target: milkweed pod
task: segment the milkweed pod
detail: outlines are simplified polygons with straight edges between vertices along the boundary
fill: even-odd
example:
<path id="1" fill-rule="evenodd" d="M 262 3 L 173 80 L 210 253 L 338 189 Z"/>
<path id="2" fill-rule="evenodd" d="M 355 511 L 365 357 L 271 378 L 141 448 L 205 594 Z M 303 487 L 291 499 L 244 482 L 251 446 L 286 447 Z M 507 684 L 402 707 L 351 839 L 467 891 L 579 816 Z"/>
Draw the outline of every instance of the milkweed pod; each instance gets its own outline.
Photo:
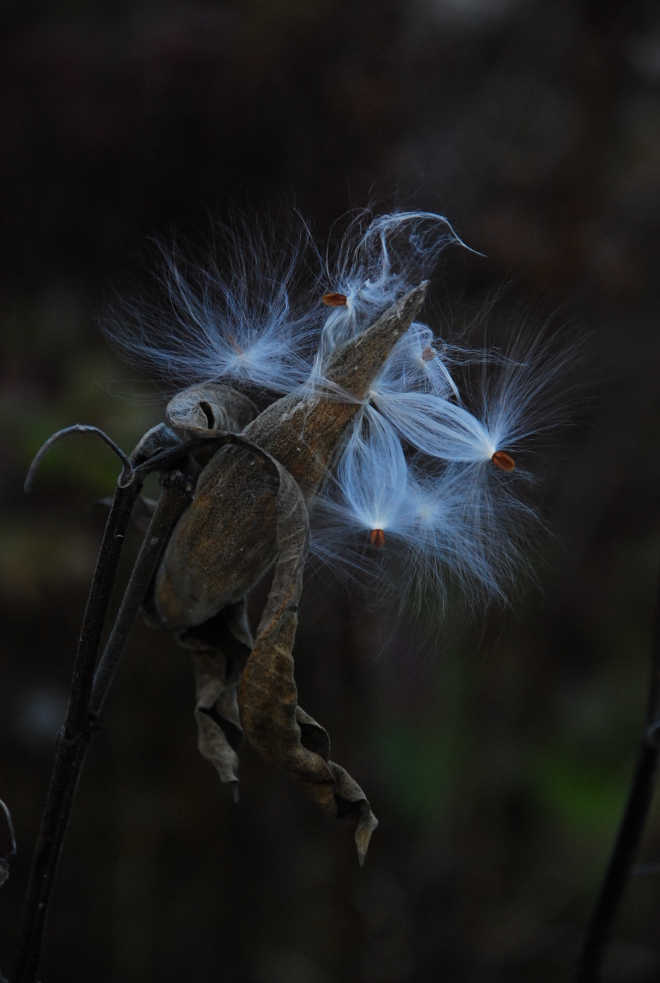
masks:
<path id="1" fill-rule="evenodd" d="M 515 468 L 515 461 L 510 455 L 503 451 L 496 451 L 491 458 L 492 463 L 494 464 L 500 469 L 505 472 L 512 472 Z"/>
<path id="2" fill-rule="evenodd" d="M 226 431 L 240 432 L 258 415 L 257 407 L 246 395 L 231 388 L 216 382 L 209 382 L 190 387 L 179 393 L 171 399 L 166 409 L 167 421 L 173 426 L 193 434 Z"/>
<path id="3" fill-rule="evenodd" d="M 347 298 L 345 294 L 337 292 L 330 292 L 323 295 L 321 299 L 324 304 L 331 307 L 339 307 L 347 305 Z"/>

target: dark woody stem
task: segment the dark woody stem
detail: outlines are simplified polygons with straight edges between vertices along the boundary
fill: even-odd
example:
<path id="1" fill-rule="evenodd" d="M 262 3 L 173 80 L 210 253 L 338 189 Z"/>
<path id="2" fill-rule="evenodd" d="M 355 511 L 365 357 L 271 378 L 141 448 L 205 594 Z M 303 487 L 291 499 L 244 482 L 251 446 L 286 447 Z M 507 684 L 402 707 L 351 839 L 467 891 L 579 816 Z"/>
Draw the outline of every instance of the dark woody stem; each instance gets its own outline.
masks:
<path id="1" fill-rule="evenodd" d="M 89 708 L 92 718 L 98 718 L 113 677 L 117 665 L 125 647 L 131 629 L 171 532 L 180 514 L 190 501 L 194 485 L 193 479 L 179 471 L 163 474 L 160 482 L 164 489 L 157 505 L 141 547 L 114 624 L 95 674 Z"/>
<path id="2" fill-rule="evenodd" d="M 613 849 L 587 931 L 586 936 L 577 964 L 575 983 L 596 983 L 600 980 L 605 951 L 624 891 L 636 860 L 653 796 L 660 758 L 660 588 L 659 584 L 655 618 L 655 634 L 646 722 L 632 785 Z"/>
<path id="3" fill-rule="evenodd" d="M 134 504 L 140 492 L 142 482 L 135 478 L 125 484 L 118 484 L 106 525 L 86 608 L 75 660 L 68 708 L 65 722 L 57 738 L 55 763 L 34 857 L 32 870 L 25 903 L 17 958 L 12 983 L 35 983 L 41 955 L 46 920 L 54 879 L 84 757 L 91 735 L 89 708 L 96 660 L 103 628 L 115 580 L 124 537 Z"/>

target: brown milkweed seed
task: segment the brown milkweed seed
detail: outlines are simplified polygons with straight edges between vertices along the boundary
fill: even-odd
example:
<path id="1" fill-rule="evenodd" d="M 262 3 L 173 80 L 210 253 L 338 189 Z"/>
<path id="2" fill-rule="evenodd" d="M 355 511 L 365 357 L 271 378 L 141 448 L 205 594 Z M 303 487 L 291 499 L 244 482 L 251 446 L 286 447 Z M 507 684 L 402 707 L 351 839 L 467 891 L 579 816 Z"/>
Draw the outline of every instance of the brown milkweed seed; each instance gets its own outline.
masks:
<path id="1" fill-rule="evenodd" d="M 322 298 L 322 302 L 328 306 L 332 307 L 347 306 L 347 298 L 345 294 L 334 292 L 323 294 Z"/>
<path id="2" fill-rule="evenodd" d="M 512 472 L 515 468 L 515 461 L 510 455 L 502 451 L 496 451 L 492 456 L 491 461 L 500 469 L 506 472 Z"/>

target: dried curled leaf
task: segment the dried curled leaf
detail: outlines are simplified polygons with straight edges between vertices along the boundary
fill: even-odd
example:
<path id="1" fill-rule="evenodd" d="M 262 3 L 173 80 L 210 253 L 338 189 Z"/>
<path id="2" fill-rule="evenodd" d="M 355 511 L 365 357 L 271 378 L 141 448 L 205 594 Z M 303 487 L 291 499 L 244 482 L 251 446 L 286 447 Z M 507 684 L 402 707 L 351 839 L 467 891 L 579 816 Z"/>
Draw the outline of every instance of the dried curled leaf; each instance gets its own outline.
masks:
<path id="1" fill-rule="evenodd" d="M 278 555 L 272 587 L 259 627 L 256 642 L 241 681 L 239 701 L 243 727 L 249 740 L 265 758 L 284 770 L 303 785 L 315 801 L 333 818 L 356 814 L 358 822 L 355 836 L 360 864 L 364 862 L 371 834 L 377 824 L 366 796 L 344 769 L 329 760 L 330 744 L 327 732 L 298 706 L 292 652 L 296 629 L 298 604 L 302 588 L 303 571 L 309 543 L 308 516 L 301 490 L 285 469 L 273 460 L 279 479 L 276 506 L 277 538 Z"/>
<path id="2" fill-rule="evenodd" d="M 233 784 L 237 796 L 238 781 L 236 770 L 238 763 L 238 752 L 243 742 L 243 732 L 240 721 L 238 702 L 238 688 L 242 673 L 253 644 L 247 620 L 247 602 L 243 599 L 236 604 L 226 608 L 215 617 L 198 628 L 189 629 L 179 634 L 178 639 L 183 646 L 191 650 L 196 689 L 195 716 L 198 728 L 198 747 L 203 757 L 215 767 L 222 782 Z"/>

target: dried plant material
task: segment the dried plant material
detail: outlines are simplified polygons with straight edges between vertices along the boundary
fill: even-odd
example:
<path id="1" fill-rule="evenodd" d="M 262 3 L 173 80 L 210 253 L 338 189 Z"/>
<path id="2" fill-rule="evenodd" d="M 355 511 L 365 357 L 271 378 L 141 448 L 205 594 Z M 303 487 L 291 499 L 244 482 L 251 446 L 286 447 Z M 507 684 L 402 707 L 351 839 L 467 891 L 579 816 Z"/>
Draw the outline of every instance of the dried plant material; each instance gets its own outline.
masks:
<path id="1" fill-rule="evenodd" d="M 243 741 L 243 735 L 238 704 L 238 685 L 252 646 L 252 639 L 247 620 L 247 606 L 244 598 L 239 603 L 225 609 L 199 630 L 191 629 L 179 636 L 179 642 L 191 650 L 196 690 L 195 716 L 198 728 L 198 747 L 203 757 L 215 767 L 222 783 L 232 783 L 237 793 L 238 783 L 236 772 L 238 762 L 238 751 Z"/>
<path id="2" fill-rule="evenodd" d="M 244 431 L 244 437 L 268 452 L 285 467 L 299 484 L 309 506 L 341 444 L 347 426 L 359 410 L 368 388 L 380 371 L 396 343 L 407 331 L 420 309 L 429 285 L 425 282 L 407 294 L 378 318 L 374 324 L 333 352 L 328 359 L 324 374 L 330 389 L 327 394 L 314 391 L 308 395 L 292 394 L 282 398 L 265 409 Z"/>
<path id="3" fill-rule="evenodd" d="M 342 768 L 331 761 L 329 735 L 298 707 L 292 655 L 303 568 L 308 549 L 308 511 L 339 455 L 338 485 L 351 468 L 360 471 L 354 445 L 360 444 L 381 471 L 391 472 L 396 456 L 402 475 L 395 483 L 405 521 L 417 528 L 423 516 L 436 522 L 436 508 L 420 482 L 416 487 L 388 413 L 413 445 L 423 447 L 418 431 L 406 433 L 422 399 L 428 419 L 425 433 L 452 442 L 472 460 L 475 441 L 486 444 L 487 434 L 461 407 L 434 392 L 443 392 L 442 365 L 432 378 L 432 393 L 398 394 L 391 371 L 382 372 L 399 341 L 406 336 L 401 355 L 419 344 L 418 365 L 434 365 L 440 361 L 425 332 L 412 326 L 428 289 L 426 281 L 400 298 L 368 327 L 321 351 L 308 385 L 295 389 L 258 414 L 250 399 L 221 383 L 195 385 L 174 397 L 167 409 L 168 421 L 187 435 L 240 434 L 214 452 L 212 443 L 187 463 L 197 479 L 193 500 L 175 525 L 155 579 L 151 607 L 160 625 L 191 650 L 196 684 L 196 715 L 201 753 L 216 769 L 221 780 L 237 787 L 238 751 L 244 734 L 260 753 L 306 787 L 311 796 L 331 816 L 356 814 L 356 839 L 361 864 L 376 822 L 364 793 Z M 245 596 L 275 563 L 275 576 L 253 649 L 245 618 Z M 383 549 L 393 517 L 374 514 L 367 538 L 375 550 Z M 513 471 L 514 461 L 506 452 L 490 449 L 488 456 L 501 471 Z M 369 495 L 376 493 L 381 483 L 375 479 L 367 483 Z M 395 511 L 392 494 L 383 500 Z M 384 447 L 397 452 L 390 460 Z M 372 438 L 361 437 L 365 425 Z"/>
<path id="4" fill-rule="evenodd" d="M 226 267 L 192 268 L 172 255 L 164 272 L 164 304 L 157 308 L 133 307 L 127 323 L 108 326 L 115 342 L 134 364 L 148 365 L 162 378 L 199 387 L 225 385 L 260 394 L 260 405 L 282 392 L 286 401 L 274 403 L 245 427 L 245 435 L 283 463 L 300 485 L 310 506 L 322 483 L 322 500 L 314 505 L 312 551 L 349 575 L 357 559 L 367 575 L 359 581 L 395 591 L 399 598 L 441 593 L 455 576 L 472 602 L 505 597 L 527 559 L 528 527 L 536 520 L 536 510 L 519 501 L 516 491 L 522 484 L 491 459 L 496 452 L 511 455 L 534 434 L 558 423 L 555 383 L 564 380 L 571 354 L 547 338 L 516 345 L 506 352 L 466 349 L 415 318 L 401 334 L 374 375 L 370 351 L 361 348 L 377 318 L 405 320 L 400 305 L 415 299 L 414 285 L 428 277 L 447 244 L 464 245 L 444 216 L 424 211 L 394 211 L 385 215 L 358 214 L 340 241 L 312 253 L 325 257 L 324 279 L 332 286 L 324 312 L 310 276 L 298 247 L 308 238 L 308 229 L 272 248 L 269 233 L 244 236 L 228 228 Z M 400 447 L 406 470 L 397 509 L 383 509 L 379 483 L 371 480 L 385 469 L 376 452 L 342 471 L 349 483 L 337 482 L 353 433 L 373 419 Z M 193 401 L 196 433 L 215 433 L 216 418 L 200 395 Z M 385 562 L 365 546 L 373 529 L 382 529 L 389 541 Z M 458 365 L 481 367 L 478 372 L 453 375 Z M 192 449 L 201 468 L 211 456 Z M 310 464 L 304 445 L 313 448 L 317 467 Z M 402 561 L 406 568 L 403 586 L 398 576 Z M 171 417 L 183 427 L 187 418 Z M 369 376 L 360 380 L 361 365 Z"/>
<path id="5" fill-rule="evenodd" d="M 140 495 L 134 505 L 131 517 L 131 525 L 143 533 L 148 530 L 151 520 L 157 505 L 157 500 L 151 499 L 144 496 Z M 91 508 L 108 512 L 112 505 L 112 498 L 106 497 L 96 501 Z"/>
<path id="6" fill-rule="evenodd" d="M 292 654 L 303 568 L 308 548 L 308 522 L 305 502 L 311 502 L 368 388 L 401 336 L 407 331 L 422 304 L 426 290 L 425 283 L 402 298 L 360 335 L 330 354 L 323 374 L 339 398 L 314 390 L 295 393 L 276 401 L 245 428 L 242 442 L 221 447 L 200 473 L 191 506 L 183 513 L 172 534 L 155 581 L 153 606 L 160 624 L 193 652 L 200 752 L 214 765 L 222 781 L 236 784 L 237 753 L 244 728 L 249 741 L 267 758 L 301 782 L 329 816 L 358 815 L 356 839 L 361 863 L 376 822 L 364 793 L 342 768 L 329 760 L 329 740 L 325 731 L 298 708 Z M 178 427 L 199 432 L 212 420 L 202 404 L 213 396 L 213 419 L 233 417 L 237 429 L 249 408 L 238 403 L 228 386 L 192 386 L 169 404 L 168 419 Z M 275 577 L 253 652 L 244 617 L 244 598 L 275 562 Z M 236 689 L 247 658 L 240 689 L 240 715 L 236 703 Z"/>
<path id="7" fill-rule="evenodd" d="M 277 481 L 264 454 L 256 454 L 246 447 L 230 445 L 221 448 L 200 476 L 191 506 L 183 513 L 171 537 L 156 579 L 155 592 L 156 608 L 164 626 L 177 634 L 189 628 L 201 625 L 227 606 L 238 603 L 261 578 L 277 557 L 274 508 Z"/>
<path id="8" fill-rule="evenodd" d="M 177 633 L 186 628 L 202 624 L 228 605 L 236 603 L 256 584 L 277 557 L 274 505 L 278 484 L 265 455 L 256 454 L 247 447 L 232 445 L 221 447 L 199 477 L 192 504 L 182 515 L 171 537 L 156 582 L 156 605 L 164 626 Z M 327 371 L 328 379 L 357 400 L 332 400 L 318 394 L 285 396 L 266 409 L 242 432 L 246 440 L 261 448 L 283 465 L 300 486 L 308 502 L 313 496 L 338 448 L 347 424 L 357 411 L 366 388 L 382 366 L 397 339 L 406 331 L 424 301 L 425 283 L 404 297 L 361 335 L 346 344 L 331 357 Z"/>
<path id="9" fill-rule="evenodd" d="M 521 442 L 548 424 L 547 403 L 539 399 L 550 380 L 563 378 L 569 352 L 553 353 L 542 343 L 508 358 L 476 353 L 481 364 L 496 366 L 496 379 L 483 379 L 476 415 L 468 410 L 450 368 L 476 355 L 436 341 L 431 328 L 415 321 L 426 291 L 427 281 L 409 289 L 430 271 L 445 244 L 460 241 L 445 218 L 428 212 L 396 212 L 353 224 L 339 248 L 331 280 L 340 290 L 321 298 L 332 309 L 321 319 L 317 296 L 306 306 L 293 303 L 288 290 L 296 282 L 297 259 L 273 262 L 261 239 L 231 253 L 228 279 L 200 270 L 199 296 L 172 262 L 167 282 L 168 307 L 146 323 L 139 314 L 130 329 L 115 331 L 115 341 L 131 359 L 154 366 L 162 377 L 194 384 L 170 400 L 166 416 L 184 439 L 162 424 L 148 432 L 129 457 L 97 427 L 76 425 L 55 433 L 38 452 L 27 475 L 26 491 L 47 449 L 67 434 L 94 432 L 123 462 L 81 627 L 66 721 L 60 737 L 27 899 L 15 983 L 35 983 L 52 885 L 87 745 L 140 602 L 152 622 L 172 633 L 192 653 L 200 750 L 225 782 L 236 788 L 237 754 L 244 734 L 261 753 L 302 785 L 329 816 L 353 816 L 360 864 L 377 821 L 363 792 L 343 768 L 331 761 L 329 734 L 298 706 L 292 654 L 304 565 L 309 546 L 308 506 L 325 519 L 329 538 L 321 553 L 331 562 L 335 535 L 359 536 L 360 557 L 375 569 L 401 546 L 406 547 L 415 576 L 404 570 L 402 594 L 421 578 L 441 587 L 445 564 L 471 592 L 500 596 L 519 557 L 520 515 L 535 514 L 509 494 L 515 454 Z M 164 486 L 100 662 L 95 666 L 117 572 L 121 545 L 145 477 L 158 470 Z M 274 565 L 274 580 L 253 647 L 245 615 L 247 591 Z M 262 394 L 285 393 L 260 414 L 249 398 L 220 381 Z M 5 857 L 0 862 L 0 880 L 7 879 Z M 626 846 L 625 870 L 633 853 Z"/>
<path id="10" fill-rule="evenodd" d="M 148 529 L 157 505 L 157 500 L 151 499 L 141 495 L 135 503 L 131 517 L 131 524 L 144 533 L 146 533 Z M 103 500 L 108 502 L 108 508 L 111 504 L 111 500 Z"/>
<path id="11" fill-rule="evenodd" d="M 182 391 L 171 399 L 166 409 L 166 414 L 170 424 L 191 434 L 215 432 L 241 432 L 247 424 L 255 418 L 258 410 L 250 398 L 228 386 L 213 382 L 192 386 Z"/>
<path id="12" fill-rule="evenodd" d="M 265 758 L 284 770 L 295 780 L 301 783 L 326 813 L 333 818 L 358 814 L 355 837 L 360 865 L 364 862 L 371 834 L 377 825 L 366 796 L 344 769 L 329 760 L 330 744 L 327 732 L 298 706 L 292 652 L 297 624 L 298 603 L 302 589 L 303 571 L 309 544 L 309 533 L 307 512 L 299 486 L 278 462 L 274 462 L 279 478 L 276 514 L 278 555 L 272 587 L 259 627 L 255 644 L 242 677 L 240 692 L 241 720 L 249 741 Z"/>
<path id="13" fill-rule="evenodd" d="M 231 686 L 227 686 L 227 666 L 221 652 L 193 656 L 192 660 L 196 689 L 195 717 L 198 729 L 198 748 L 203 757 L 216 768 L 220 781 L 238 787 L 238 778 L 236 772 L 238 765 L 238 751 L 242 743 L 242 734 L 236 697 L 236 680 Z"/>
<path id="14" fill-rule="evenodd" d="M 160 423 L 149 430 L 141 439 L 134 449 L 130 456 L 131 464 L 137 466 L 147 461 L 158 453 L 168 448 L 174 447 L 180 442 L 180 438 L 164 423 Z"/>

